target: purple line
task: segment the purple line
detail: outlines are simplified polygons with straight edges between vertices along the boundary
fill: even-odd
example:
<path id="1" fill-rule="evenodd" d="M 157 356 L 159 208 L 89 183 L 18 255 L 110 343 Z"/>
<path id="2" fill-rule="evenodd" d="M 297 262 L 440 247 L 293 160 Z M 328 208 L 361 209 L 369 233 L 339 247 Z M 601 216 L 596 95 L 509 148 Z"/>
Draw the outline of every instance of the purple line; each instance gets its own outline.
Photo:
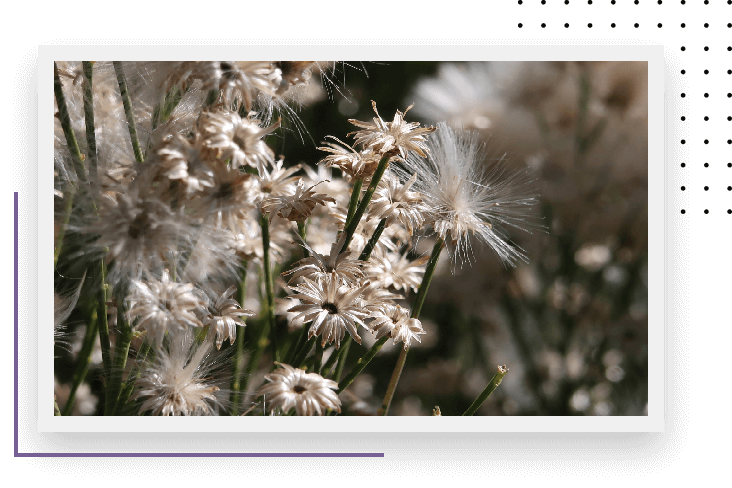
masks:
<path id="1" fill-rule="evenodd" d="M 18 457 L 18 192 L 14 192 L 14 393 L 15 397 L 14 414 L 14 453 Z"/>

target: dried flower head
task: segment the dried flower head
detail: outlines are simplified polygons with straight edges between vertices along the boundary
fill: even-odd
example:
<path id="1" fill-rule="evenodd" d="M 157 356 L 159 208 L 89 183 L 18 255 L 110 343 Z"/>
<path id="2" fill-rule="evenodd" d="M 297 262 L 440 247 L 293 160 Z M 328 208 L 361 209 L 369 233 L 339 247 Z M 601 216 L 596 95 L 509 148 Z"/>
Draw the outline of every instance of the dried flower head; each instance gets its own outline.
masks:
<path id="1" fill-rule="evenodd" d="M 222 73 L 219 88 L 223 92 L 224 102 L 232 102 L 237 100 L 244 105 L 247 111 L 251 110 L 253 101 L 259 93 L 274 96 L 281 83 L 281 72 L 272 62 L 264 61 L 240 61 L 236 62 L 220 62 Z"/>
<path id="2" fill-rule="evenodd" d="M 298 299 L 303 303 L 295 306 L 287 311 L 300 313 L 295 319 L 302 317 L 305 322 L 312 321 L 308 337 L 321 336 L 323 346 L 327 343 L 335 342 L 336 348 L 340 348 L 340 343 L 347 331 L 356 342 L 360 344 L 361 339 L 357 331 L 358 325 L 366 327 L 363 321 L 369 314 L 361 307 L 360 298 L 364 290 L 368 286 L 368 282 L 360 287 L 354 286 L 342 285 L 336 273 L 333 272 L 317 282 L 304 277 L 302 283 L 293 288 L 297 292 L 290 297 L 294 299 Z"/>
<path id="3" fill-rule="evenodd" d="M 346 201 L 350 195 L 350 187 L 346 181 L 342 178 L 334 176 L 332 169 L 323 165 L 319 165 L 315 167 L 308 165 L 302 166 L 306 174 L 306 184 L 313 185 L 320 185 L 318 190 L 333 198 L 337 201 Z"/>
<path id="4" fill-rule="evenodd" d="M 455 255 L 463 261 L 471 259 L 469 233 L 473 234 L 492 248 L 506 264 L 513 265 L 519 260 L 526 260 L 523 250 L 508 240 L 501 227 L 506 226 L 526 230 L 537 226 L 531 223 L 532 207 L 537 201 L 532 195 L 524 195 L 532 183 L 525 172 L 508 172 L 500 161 L 491 165 L 485 163 L 484 146 L 478 142 L 477 135 L 471 132 L 457 132 L 445 124 L 438 124 L 438 133 L 428 141 L 430 152 L 427 158 L 410 155 L 407 168 L 395 169 L 404 176 L 415 173 L 419 175 L 414 187 L 422 196 L 423 200 L 431 210 L 431 219 L 434 230 L 442 239 L 455 245 Z"/>
<path id="5" fill-rule="evenodd" d="M 368 326 L 371 331 L 376 334 L 376 338 L 378 339 L 384 336 L 388 336 L 393 339 L 394 344 L 402 342 L 405 350 L 409 348 L 412 339 L 422 342 L 418 336 L 425 333 L 419 320 L 410 317 L 410 311 L 398 305 L 386 304 L 377 311 L 372 314 L 373 319 Z"/>
<path id="6" fill-rule="evenodd" d="M 416 172 L 409 180 L 402 185 L 397 177 L 383 177 L 374 193 L 368 212 L 379 219 L 387 218 L 386 225 L 391 225 L 398 220 L 412 236 L 414 229 L 419 229 L 423 224 L 429 208 L 423 204 L 420 193 L 408 191 L 418 178 Z"/>
<path id="7" fill-rule="evenodd" d="M 311 255 L 296 262 L 291 270 L 282 273 L 282 277 L 290 276 L 290 281 L 286 284 L 290 285 L 300 278 L 305 277 L 317 282 L 333 273 L 345 284 L 356 284 L 364 275 L 360 268 L 365 263 L 351 257 L 356 253 L 350 251 L 341 253 L 337 252 L 342 248 L 346 238 L 346 234 L 342 232 L 336 243 L 331 245 L 329 255 L 325 256 L 314 251 L 306 242 L 301 240 L 301 244 Z"/>
<path id="8" fill-rule="evenodd" d="M 140 405 L 140 413 L 149 411 L 154 415 L 185 415 L 214 415 L 217 407 L 221 407 L 224 396 L 212 379 L 213 374 L 219 367 L 210 355 L 211 344 L 208 340 L 199 346 L 193 339 L 193 335 L 188 332 L 170 339 L 167 348 L 160 345 L 156 348 L 154 362 L 143 367 L 141 374 L 136 383 L 136 392 L 132 399 L 145 398 L 144 402 Z"/>
<path id="9" fill-rule="evenodd" d="M 364 277 L 362 269 L 363 262 L 352 258 L 356 254 L 352 252 L 339 252 L 342 248 L 346 236 L 344 232 L 337 242 L 332 244 L 329 256 L 324 256 L 314 251 L 306 242 L 302 241 L 301 244 L 311 255 L 296 262 L 291 270 L 282 273 L 282 277 L 290 276 L 288 284 L 292 284 L 300 278 L 304 277 L 316 282 L 329 276 L 333 273 L 341 282 L 354 284 Z"/>
<path id="10" fill-rule="evenodd" d="M 307 373 L 303 370 L 294 368 L 288 364 L 274 363 L 281 367 L 264 377 L 268 383 L 262 386 L 256 396 L 264 396 L 265 404 L 269 403 L 271 411 L 279 407 L 286 413 L 294 407 L 298 416 L 322 415 L 328 409 L 340 412 L 341 403 L 336 392 L 338 385 L 335 381 L 326 379 L 315 373 Z"/>
<path id="11" fill-rule="evenodd" d="M 160 266 L 168 254 L 174 254 L 188 244 L 192 235 L 192 230 L 182 217 L 161 200 L 153 196 L 144 197 L 138 194 L 137 185 L 124 194 L 117 193 L 102 200 L 98 223 L 89 231 L 100 234 L 98 245 L 108 249 L 110 258 L 114 259 L 114 266 L 111 270 L 109 278 L 112 283 L 129 276 L 136 278 Z"/>
<path id="12" fill-rule="evenodd" d="M 213 176 L 212 185 L 198 198 L 191 202 L 191 206 L 199 216 L 205 219 L 213 217 L 216 227 L 224 227 L 230 230 L 235 230 L 239 222 L 246 218 L 247 211 L 254 207 L 250 199 L 251 184 L 249 185 L 252 175 L 230 168 L 226 165 L 217 161 L 213 166 Z"/>
<path id="13" fill-rule="evenodd" d="M 420 287 L 425 270 L 425 265 L 429 259 L 429 256 L 424 256 L 412 261 L 408 259 L 408 253 L 401 254 L 396 252 L 387 252 L 375 252 L 371 257 L 365 271 L 370 281 L 385 288 L 392 286 L 399 291 L 403 289 L 406 293 L 411 289 L 416 291 Z"/>
<path id="14" fill-rule="evenodd" d="M 167 269 L 163 271 L 161 281 L 154 280 L 146 282 L 135 280 L 131 283 L 131 293 L 128 299 L 128 314 L 130 322 L 138 317 L 137 329 L 146 330 L 151 341 L 156 339 L 158 346 L 162 343 L 165 333 L 169 331 L 173 333 L 184 331 L 189 327 L 199 327 L 203 325 L 194 313 L 204 307 L 205 303 L 194 291 L 194 285 L 178 283 L 170 280 L 170 275 Z"/>
<path id="15" fill-rule="evenodd" d="M 185 184 L 186 192 L 190 195 L 213 185 L 213 172 L 205 160 L 204 149 L 196 140 L 191 140 L 178 134 L 165 137 L 156 152 L 159 160 L 159 174 L 171 180 L 178 180 Z"/>
<path id="16" fill-rule="evenodd" d="M 199 123 L 203 137 L 203 144 L 207 147 L 213 149 L 221 160 L 230 160 L 232 168 L 237 168 L 244 165 L 253 167 L 274 161 L 274 154 L 265 142 L 263 138 L 281 126 L 279 121 L 266 128 L 260 126 L 261 122 L 251 116 L 243 119 L 237 112 L 219 111 L 217 112 L 204 112 Z"/>
<path id="17" fill-rule="evenodd" d="M 154 63 L 156 67 L 161 70 L 165 77 L 162 83 L 162 91 L 166 93 L 174 86 L 187 87 L 193 79 L 203 81 L 203 90 L 218 90 L 222 74 L 221 62 L 212 61 L 182 61 L 184 62 L 160 63 Z"/>
<path id="18" fill-rule="evenodd" d="M 325 206 L 327 202 L 336 203 L 336 200 L 324 194 L 316 193 L 312 190 L 316 185 L 305 188 L 302 180 L 298 181 L 294 195 L 289 195 L 267 198 L 260 203 L 260 209 L 263 214 L 269 213 L 270 222 L 274 215 L 293 221 L 303 222 L 309 218 L 313 210 L 318 204 Z"/>
<path id="19" fill-rule="evenodd" d="M 294 194 L 295 190 L 295 184 L 301 177 L 293 177 L 292 175 L 301 169 L 301 165 L 295 165 L 289 168 L 284 168 L 284 159 L 282 158 L 271 164 L 271 168 L 266 164 L 260 164 L 258 167 L 259 176 L 253 178 L 254 184 L 251 189 L 253 201 L 258 203 L 267 198 Z"/>
<path id="20" fill-rule="evenodd" d="M 416 122 L 407 123 L 403 118 L 413 105 L 409 106 L 404 112 L 397 110 L 393 122 L 384 122 L 376 108 L 376 103 L 372 100 L 372 106 L 376 116 L 371 123 L 350 119 L 349 122 L 364 130 L 353 132 L 357 144 L 362 144 L 364 148 L 371 148 L 382 155 L 396 149 L 402 158 L 406 158 L 408 152 L 413 152 L 425 158 L 428 151 L 425 135 L 435 131 L 436 127 L 425 127 L 419 128 L 420 123 Z"/>
<path id="21" fill-rule="evenodd" d="M 362 306 L 370 312 L 378 311 L 382 306 L 387 304 L 394 305 L 396 300 L 402 300 L 405 298 L 403 295 L 394 293 L 377 283 L 371 283 L 364 291 L 362 298 Z"/>
<path id="22" fill-rule="evenodd" d="M 224 340 L 229 339 L 230 343 L 234 343 L 236 339 L 236 326 L 238 325 L 243 327 L 247 324 L 240 318 L 243 316 L 251 316 L 256 315 L 251 311 L 240 307 L 238 302 L 230 297 L 236 289 L 236 286 L 232 286 L 223 293 L 208 304 L 208 313 L 202 322 L 204 326 L 210 326 L 209 334 L 215 337 L 216 349 L 220 349 Z"/>
<path id="23" fill-rule="evenodd" d="M 311 67 L 316 63 L 313 61 L 282 61 L 275 63 L 281 72 L 281 83 L 277 90 L 277 95 L 282 95 L 292 86 L 307 84 L 312 76 Z"/>
<path id="24" fill-rule="evenodd" d="M 361 179 L 365 181 L 369 181 L 376 170 L 381 158 L 379 154 L 370 149 L 366 149 L 360 152 L 356 151 L 354 148 L 332 136 L 325 136 L 339 142 L 342 146 L 334 143 L 326 142 L 327 146 L 319 147 L 319 150 L 331 153 L 320 161 L 326 167 L 336 166 L 346 174 L 355 179 Z"/>

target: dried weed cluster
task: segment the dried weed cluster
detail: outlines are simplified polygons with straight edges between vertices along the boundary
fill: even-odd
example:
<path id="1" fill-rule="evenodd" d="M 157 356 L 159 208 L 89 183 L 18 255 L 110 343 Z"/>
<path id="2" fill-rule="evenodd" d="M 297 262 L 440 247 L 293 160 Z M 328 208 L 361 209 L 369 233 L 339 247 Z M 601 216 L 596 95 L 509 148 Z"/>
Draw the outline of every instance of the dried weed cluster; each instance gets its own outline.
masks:
<path id="1" fill-rule="evenodd" d="M 388 339 L 404 346 L 381 412 L 386 414 L 410 345 L 426 333 L 418 317 L 442 249 L 447 248 L 456 263 L 471 262 L 470 235 L 491 247 L 507 265 L 526 258 L 522 250 L 508 240 L 507 228 L 530 229 L 530 207 L 535 203 L 526 174 L 508 172 L 498 163 L 486 163 L 483 146 L 474 135 L 441 123 L 434 127 L 406 121 L 411 106 L 385 121 L 374 102 L 372 121 L 351 120 L 357 131 L 328 138 L 319 167 L 291 163 L 273 151 L 272 141 L 284 127 L 300 124 L 291 106 L 307 96 L 308 87 L 333 66 L 312 62 L 58 62 L 55 68 L 55 263 L 61 277 L 85 277 L 69 306 L 57 307 L 57 328 L 68 319 L 70 308 L 85 325 L 77 371 L 62 414 L 70 414 L 96 348 L 100 349 L 103 384 L 98 388 L 105 415 L 208 415 L 275 414 L 322 415 L 342 412 L 341 394 Z M 421 256 L 414 245 L 420 237 L 433 244 L 432 254 Z M 370 350 L 355 350 L 365 332 L 377 339 Z M 347 371 L 348 352 L 363 359 Z M 57 290 L 68 288 L 70 280 L 57 278 Z M 352 136 L 352 145 L 340 140 Z"/>

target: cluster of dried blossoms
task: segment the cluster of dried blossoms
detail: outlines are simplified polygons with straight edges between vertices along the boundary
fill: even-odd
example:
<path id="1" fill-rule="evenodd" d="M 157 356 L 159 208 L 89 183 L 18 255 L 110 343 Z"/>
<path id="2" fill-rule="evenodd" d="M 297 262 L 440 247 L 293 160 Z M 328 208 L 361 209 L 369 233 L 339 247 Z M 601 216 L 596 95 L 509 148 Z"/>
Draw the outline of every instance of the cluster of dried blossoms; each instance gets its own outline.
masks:
<path id="1" fill-rule="evenodd" d="M 458 258 L 465 259 L 469 232 L 477 235 L 509 263 L 524 256 L 501 235 L 501 226 L 519 226 L 533 197 L 517 197 L 510 191 L 517 177 L 484 170 L 481 148 L 468 134 L 458 133 L 445 125 L 426 127 L 404 120 L 409 108 L 384 122 L 375 106 L 373 122 L 351 121 L 356 127 L 353 147 L 333 137 L 317 170 L 287 163 L 273 152 L 265 139 L 281 126 L 269 120 L 294 90 L 308 84 L 315 62 L 276 62 L 65 63 L 56 69 L 56 193 L 59 197 L 55 260 L 68 272 L 91 271 L 96 292 L 87 301 L 94 313 L 85 342 L 88 355 L 98 335 L 106 375 L 105 414 L 146 413 L 165 415 L 236 414 L 240 411 L 308 415 L 342 411 L 339 394 L 368 363 L 363 361 L 339 384 L 351 339 L 361 345 L 360 328 L 376 335 L 376 352 L 389 337 L 406 350 L 425 333 L 417 316 L 443 245 L 450 244 Z M 414 239 L 434 233 L 438 238 L 432 256 L 417 256 Z M 270 370 L 263 386 L 247 385 L 252 373 Z M 244 308 L 247 282 L 258 284 L 249 308 Z M 417 291 L 414 311 L 407 307 L 407 295 Z M 243 327 L 253 330 L 244 350 Z M 325 364 L 321 363 L 328 345 L 334 346 Z M 248 327 L 244 317 L 257 316 Z"/>

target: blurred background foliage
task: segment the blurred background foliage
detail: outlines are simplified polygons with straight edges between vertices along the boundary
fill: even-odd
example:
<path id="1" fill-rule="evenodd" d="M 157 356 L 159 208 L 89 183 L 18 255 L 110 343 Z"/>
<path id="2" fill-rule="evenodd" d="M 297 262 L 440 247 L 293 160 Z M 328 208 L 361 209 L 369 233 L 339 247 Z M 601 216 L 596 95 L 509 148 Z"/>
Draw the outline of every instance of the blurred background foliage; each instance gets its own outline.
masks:
<path id="1" fill-rule="evenodd" d="M 392 405 L 392 415 L 430 415 L 436 405 L 444 415 L 461 415 L 487 384 L 499 364 L 506 364 L 510 371 L 500 386 L 478 411 L 479 415 L 647 415 L 648 387 L 647 292 L 647 64 L 639 62 L 528 62 L 504 63 L 386 62 L 347 62 L 327 65 L 322 85 L 315 79 L 291 102 L 300 122 L 283 117 L 283 129 L 267 141 L 289 164 L 304 163 L 314 167 L 326 154 L 317 149 L 329 134 L 351 143 L 346 135 L 355 129 L 347 119 L 372 120 L 372 99 L 385 121 L 415 102 L 406 119 L 432 125 L 443 120 L 481 133 L 492 159 L 502 159 L 509 169 L 531 168 L 539 203 L 535 211 L 546 232 L 511 232 L 511 238 L 528 253 L 529 262 L 507 270 L 491 250 L 475 244 L 473 262 L 461 265 L 443 256 L 421 315 L 425 332 L 421 344 L 413 345 Z M 351 412 L 373 416 L 381 403 L 400 349 L 389 342 L 341 398 Z M 69 325 L 78 337 L 60 351 L 56 361 L 57 395 L 63 396 L 83 332 L 79 317 L 72 315 Z M 91 414 L 103 408 L 91 392 L 101 389 L 99 375 L 91 373 L 91 390 L 78 392 L 75 413 Z M 347 371 L 374 342 L 372 334 L 363 334 L 363 345 L 351 347 Z M 428 238 L 418 241 L 417 252 L 427 255 L 432 244 Z M 264 370 L 248 383 L 253 387 L 259 386 Z"/>

